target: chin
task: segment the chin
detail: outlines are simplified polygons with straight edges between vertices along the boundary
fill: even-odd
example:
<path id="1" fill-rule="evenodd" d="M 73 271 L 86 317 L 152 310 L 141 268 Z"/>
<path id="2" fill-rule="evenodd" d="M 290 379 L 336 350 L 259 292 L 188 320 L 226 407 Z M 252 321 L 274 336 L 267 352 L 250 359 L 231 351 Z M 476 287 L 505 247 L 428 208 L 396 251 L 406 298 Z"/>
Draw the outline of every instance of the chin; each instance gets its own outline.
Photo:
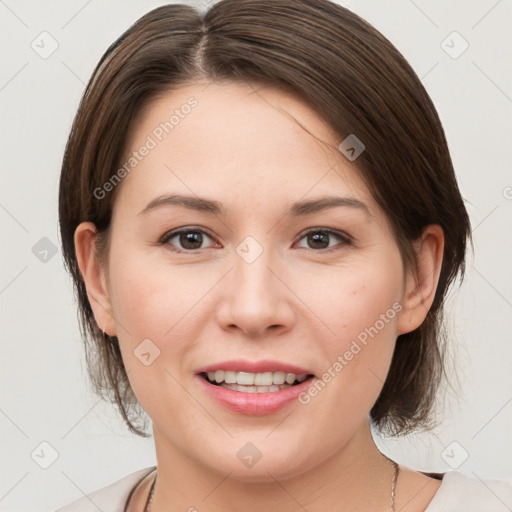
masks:
<path id="1" fill-rule="evenodd" d="M 219 453 L 212 453 L 208 460 L 202 461 L 202 465 L 209 466 L 211 470 L 225 476 L 229 474 L 229 478 L 242 482 L 253 483 L 275 483 L 275 480 L 284 480 L 298 476 L 306 472 L 322 460 L 313 461 L 312 457 L 318 458 L 318 452 L 309 458 L 302 447 L 290 446 L 286 449 L 282 446 L 273 446 L 267 442 L 265 447 L 265 442 L 253 443 L 249 442 L 245 443 L 237 443 L 234 451 Z M 218 462 L 215 466 L 210 465 L 212 461 Z"/>

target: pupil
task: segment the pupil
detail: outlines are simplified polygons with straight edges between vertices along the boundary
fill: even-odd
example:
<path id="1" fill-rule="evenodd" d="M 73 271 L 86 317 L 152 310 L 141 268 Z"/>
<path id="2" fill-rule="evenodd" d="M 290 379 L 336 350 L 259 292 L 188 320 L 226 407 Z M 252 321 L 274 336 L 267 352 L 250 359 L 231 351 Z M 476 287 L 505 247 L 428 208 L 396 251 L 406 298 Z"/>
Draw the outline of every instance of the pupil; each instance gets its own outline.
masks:
<path id="1" fill-rule="evenodd" d="M 328 239 L 328 234 L 326 233 L 320 232 L 316 232 L 318 233 L 310 234 L 308 238 L 310 242 L 312 241 L 314 246 L 314 244 L 320 242 L 320 244 L 322 244 L 322 240 L 320 239 L 324 238 L 324 242 L 326 242 L 326 246 L 325 243 L 323 246 L 319 247 L 312 247 L 315 248 L 324 248 L 328 247 L 329 244 Z"/>
<path id="2" fill-rule="evenodd" d="M 202 234 L 198 232 L 188 232 L 186 233 L 182 233 L 180 237 L 180 242 L 184 248 L 189 249 L 193 249 L 200 248 L 202 244 Z M 199 241 L 199 245 L 194 245 L 194 243 L 197 244 Z"/>

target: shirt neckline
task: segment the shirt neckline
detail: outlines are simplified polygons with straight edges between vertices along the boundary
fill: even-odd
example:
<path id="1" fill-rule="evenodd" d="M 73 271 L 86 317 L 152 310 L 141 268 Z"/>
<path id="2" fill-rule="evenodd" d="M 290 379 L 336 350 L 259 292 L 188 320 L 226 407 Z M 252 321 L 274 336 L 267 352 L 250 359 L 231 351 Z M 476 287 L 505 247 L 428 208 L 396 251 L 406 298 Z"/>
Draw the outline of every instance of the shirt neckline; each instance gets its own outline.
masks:
<path id="1" fill-rule="evenodd" d="M 142 483 L 147 477 L 155 472 L 157 468 L 157 466 L 153 466 L 148 473 L 144 474 L 135 484 L 131 489 L 128 495 L 124 505 L 123 512 L 128 512 L 130 504 L 131 501 L 136 491 L 141 485 Z"/>

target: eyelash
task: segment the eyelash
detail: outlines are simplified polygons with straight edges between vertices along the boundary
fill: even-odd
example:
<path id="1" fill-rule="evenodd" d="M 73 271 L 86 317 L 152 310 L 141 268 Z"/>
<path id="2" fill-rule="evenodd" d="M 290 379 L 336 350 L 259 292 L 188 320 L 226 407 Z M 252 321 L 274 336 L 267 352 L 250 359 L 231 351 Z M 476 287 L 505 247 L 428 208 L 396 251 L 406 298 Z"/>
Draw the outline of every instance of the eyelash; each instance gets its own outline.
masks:
<path id="1" fill-rule="evenodd" d="M 299 240 L 301 240 L 311 233 L 321 233 L 335 236 L 341 240 L 341 244 L 337 248 L 337 246 L 325 249 L 311 249 L 312 251 L 329 253 L 334 250 L 338 250 L 344 246 L 353 244 L 353 240 L 351 236 L 343 232 L 326 228 L 311 228 L 302 234 Z M 159 241 L 160 245 L 168 244 L 173 252 L 182 253 L 197 253 L 202 251 L 205 249 L 197 249 L 181 250 L 175 248 L 169 244 L 169 241 L 183 233 L 201 233 L 206 235 L 213 240 L 213 237 L 203 230 L 190 227 L 174 230 L 163 235 Z"/>

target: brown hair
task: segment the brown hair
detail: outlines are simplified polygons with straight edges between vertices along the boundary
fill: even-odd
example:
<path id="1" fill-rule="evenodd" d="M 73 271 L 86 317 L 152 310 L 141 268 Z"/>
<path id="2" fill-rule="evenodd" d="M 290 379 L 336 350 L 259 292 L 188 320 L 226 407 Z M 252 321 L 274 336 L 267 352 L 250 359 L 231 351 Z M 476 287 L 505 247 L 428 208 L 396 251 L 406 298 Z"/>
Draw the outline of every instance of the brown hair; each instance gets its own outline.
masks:
<path id="1" fill-rule="evenodd" d="M 61 174 L 59 198 L 60 229 L 65 264 L 73 279 L 79 307 L 79 317 L 91 381 L 96 392 L 116 403 L 131 432 L 147 436 L 137 423 L 142 412 L 130 386 L 116 337 L 105 336 L 97 327 L 76 260 L 73 237 L 76 228 L 82 221 L 93 221 L 99 232 L 97 255 L 101 262 L 108 247 L 108 236 L 113 204 L 121 184 L 100 200 L 93 193 L 113 176 L 121 163 L 130 130 L 143 108 L 159 95 L 174 88 L 203 79 L 261 83 L 293 90 L 329 123 L 342 140 L 353 133 L 366 147 L 355 163 L 362 178 L 389 219 L 406 267 L 417 265 L 411 242 L 419 238 L 427 224 L 440 224 L 445 236 L 443 263 L 433 305 L 420 328 L 398 337 L 389 374 L 369 417 L 380 430 L 396 435 L 430 427 L 433 402 L 443 371 L 444 331 L 442 327 L 444 297 L 456 275 L 464 276 L 466 241 L 471 239 L 469 219 L 458 188 L 443 128 L 434 106 L 416 74 L 396 48 L 372 26 L 347 9 L 326 0 L 221 0 L 203 14 L 187 5 L 168 5 L 156 8 L 138 20 L 103 55 L 86 87 L 66 145 Z"/>

